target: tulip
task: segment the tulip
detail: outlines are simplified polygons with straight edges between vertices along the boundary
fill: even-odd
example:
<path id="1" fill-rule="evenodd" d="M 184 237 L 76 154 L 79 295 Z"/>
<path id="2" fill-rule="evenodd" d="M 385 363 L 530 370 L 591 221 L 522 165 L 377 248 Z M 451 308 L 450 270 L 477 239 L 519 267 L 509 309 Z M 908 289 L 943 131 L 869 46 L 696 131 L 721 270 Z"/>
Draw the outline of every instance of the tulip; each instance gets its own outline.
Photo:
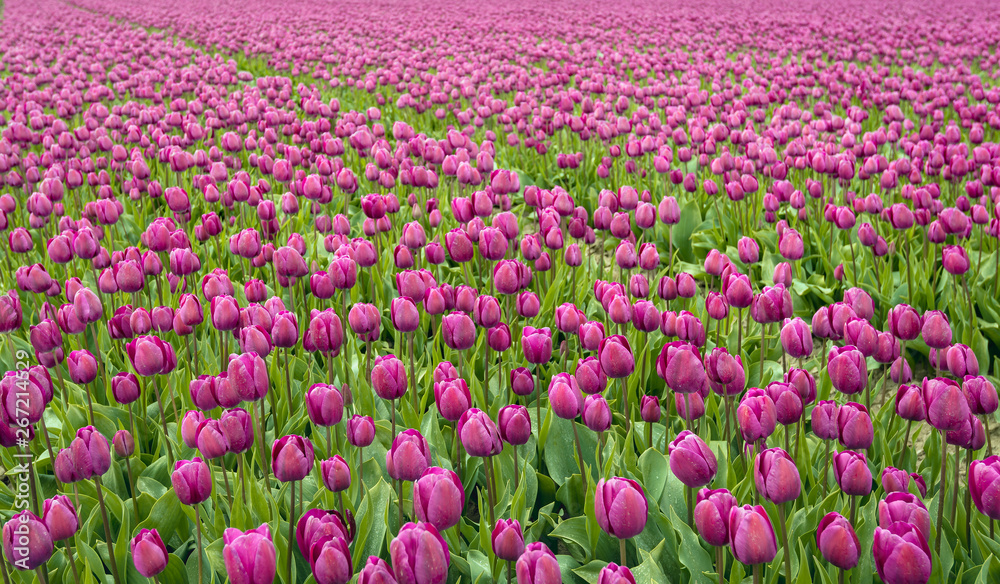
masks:
<path id="1" fill-rule="evenodd" d="M 920 335 L 922 324 L 922 319 L 915 309 L 905 304 L 899 304 L 889 310 L 887 321 L 888 327 L 895 337 L 903 341 L 914 340 Z"/>
<path id="2" fill-rule="evenodd" d="M 419 521 L 430 523 L 441 532 L 459 523 L 465 501 L 465 495 L 463 486 L 457 474 L 451 471 L 438 467 L 428 467 L 415 482 L 413 490 L 414 511 Z"/>
<path id="3" fill-rule="evenodd" d="M 451 421 L 457 421 L 471 406 L 471 396 L 467 383 L 462 379 L 447 379 L 439 382 L 435 382 L 433 387 L 434 391 L 435 403 L 439 412 L 444 419 Z"/>
<path id="4" fill-rule="evenodd" d="M 343 397 L 341 393 L 336 387 L 325 384 L 314 384 L 306 391 L 305 402 L 307 413 L 312 423 L 318 426 L 329 427 L 337 425 L 342 420 L 344 408 Z"/>
<path id="5" fill-rule="evenodd" d="M 130 541 L 130 550 L 136 570 L 143 576 L 147 578 L 153 578 L 165 569 L 169 559 L 167 549 L 156 529 L 141 529 L 137 535 Z"/>
<path id="6" fill-rule="evenodd" d="M 546 363 L 551 359 L 552 349 L 552 337 L 550 329 L 546 328 L 539 329 L 529 326 L 523 328 L 521 343 L 525 358 L 529 363 L 538 364 Z"/>
<path id="7" fill-rule="evenodd" d="M 836 480 L 842 491 L 849 496 L 865 496 L 871 493 L 872 487 L 872 475 L 864 454 L 848 450 L 834 454 L 833 461 L 834 471 Z"/>
<path id="8" fill-rule="evenodd" d="M 578 362 L 574 375 L 581 389 L 587 395 L 602 393 L 607 388 L 607 378 L 598 357 L 588 357 L 579 361 Z"/>
<path id="9" fill-rule="evenodd" d="M 698 532 L 705 541 L 714 546 L 719 547 L 727 545 L 729 537 L 728 528 L 728 520 L 731 510 L 738 505 L 736 499 L 727 489 L 710 490 L 705 487 L 698 492 L 697 503 L 694 509 L 694 521 Z"/>
<path id="10" fill-rule="evenodd" d="M 568 420 L 573 420 L 581 414 L 584 403 L 584 398 L 574 377 L 566 373 L 561 373 L 554 376 L 550 381 L 548 392 L 549 401 L 553 412 L 559 417 Z"/>
<path id="11" fill-rule="evenodd" d="M 443 317 L 441 324 L 442 335 L 447 346 L 453 350 L 462 351 L 469 349 L 475 344 L 476 334 L 475 324 L 471 318 L 466 314 L 462 312 L 454 312 Z"/>
<path id="12" fill-rule="evenodd" d="M 390 565 L 384 560 L 375 556 L 369 556 L 368 560 L 358 573 L 358 584 L 397 584 L 393 571 Z"/>
<path id="13" fill-rule="evenodd" d="M 312 545 L 309 554 L 309 560 L 314 578 L 318 584 L 346 584 L 351 580 L 353 573 L 352 557 L 346 540 L 339 537 L 329 537 L 316 542 Z"/>
<path id="14" fill-rule="evenodd" d="M 627 539 L 635 536 L 642 532 L 645 526 L 648 508 L 644 493 L 640 485 L 635 480 L 613 477 L 614 478 L 599 481 L 596 487 L 595 500 L 595 512 L 598 524 L 608 534 L 621 540 Z"/>
<path id="15" fill-rule="evenodd" d="M 602 568 L 598 575 L 597 584 L 636 584 L 635 578 L 630 569 L 624 565 L 619 565 L 612 562 Z"/>
<path id="16" fill-rule="evenodd" d="M 295 435 L 287 435 L 273 442 L 271 452 L 271 468 L 276 478 L 283 482 L 301 481 L 312 470 L 314 462 L 314 452 L 312 444 L 307 438 Z"/>
<path id="17" fill-rule="evenodd" d="M 844 347 L 835 347 L 829 352 L 828 371 L 834 388 L 848 395 L 852 395 L 861 392 L 867 385 L 867 368 L 864 355 L 853 346 L 849 345 Z"/>
<path id="18" fill-rule="evenodd" d="M 887 528 L 897 521 L 902 521 L 911 524 L 918 529 L 925 539 L 929 541 L 931 521 L 929 512 L 919 498 L 907 492 L 895 492 L 890 494 L 878 504 L 878 518 L 880 527 Z"/>
<path id="19" fill-rule="evenodd" d="M 407 429 L 395 436 L 390 449 L 386 455 L 386 465 L 388 474 L 395 480 L 404 481 L 416 481 L 431 464 L 431 455 L 427 442 L 421 434 L 415 429 Z"/>
<path id="20" fill-rule="evenodd" d="M 407 376 L 403 363 L 394 355 L 390 354 L 376 358 L 372 366 L 371 375 L 371 383 L 374 390 L 382 399 L 393 400 L 400 398 L 407 391 Z"/>
<path id="21" fill-rule="evenodd" d="M 774 432 L 777 422 L 777 410 L 773 401 L 764 390 L 754 388 L 746 392 L 736 411 L 738 423 L 743 437 L 745 441 L 752 444 L 767 438 Z"/>
<path id="22" fill-rule="evenodd" d="M 849 402 L 839 407 L 837 416 L 838 438 L 840 442 L 845 448 L 857 450 L 865 450 L 871 446 L 874 436 L 874 431 L 871 419 L 867 409 L 862 405 L 853 402 Z"/>
<path id="23" fill-rule="evenodd" d="M 948 348 L 946 354 L 946 360 L 947 368 L 951 374 L 961 379 L 968 375 L 974 376 L 979 374 L 979 366 L 977 358 L 974 352 L 968 346 L 961 344 L 956 344 Z"/>
<path id="24" fill-rule="evenodd" d="M 689 488 L 698 488 L 709 484 L 714 477 L 717 470 L 717 462 L 714 454 L 704 441 L 695 434 L 689 431 L 682 431 L 669 445 L 669 459 L 671 471 L 679 480 Z"/>
<path id="25" fill-rule="evenodd" d="M 623 335 L 612 335 L 602 340 L 598 350 L 601 367 L 607 376 L 616 379 L 627 377 L 634 371 L 635 361 L 629 343 Z"/>
<path id="26" fill-rule="evenodd" d="M 895 522 L 886 527 L 876 527 L 874 536 L 873 553 L 877 572 L 884 584 L 923 584 L 929 581 L 932 569 L 931 560 L 931 553 L 925 538 L 918 528 L 911 524 L 903 522 Z"/>
<path id="27" fill-rule="evenodd" d="M 561 584 L 562 580 L 561 571 L 558 560 L 553 552 L 543 542 L 535 542 L 527 545 L 524 552 L 518 559 L 516 565 L 516 573 L 517 581 L 521 584 Z"/>
<path id="28" fill-rule="evenodd" d="M 314 545 L 330 538 L 339 538 L 349 542 L 353 539 L 353 529 L 345 525 L 344 519 L 340 512 L 313 508 L 304 513 L 296 524 L 294 537 L 297 547 L 306 559 L 309 559 L 310 552 Z"/>
<path id="29" fill-rule="evenodd" d="M 351 481 L 350 469 L 344 459 L 340 455 L 336 455 L 329 459 L 321 461 L 321 476 L 325 487 L 332 492 L 338 493 L 349 488 Z"/>
<path id="30" fill-rule="evenodd" d="M 777 540 L 770 520 L 763 507 L 746 505 L 741 507 L 736 506 L 732 507 L 728 519 L 729 544 L 734 557 L 743 564 L 754 565 L 768 563 L 774 559 L 777 553 Z"/>
<path id="31" fill-rule="evenodd" d="M 931 426 L 941 431 L 956 430 L 966 421 L 971 413 L 968 402 L 961 388 L 957 382 L 943 378 L 929 379 L 925 378 L 922 385 L 923 400 L 926 405 L 926 417 Z"/>
<path id="32" fill-rule="evenodd" d="M 501 438 L 504 442 L 515 446 L 527 443 L 531 432 L 531 424 L 527 409 L 523 406 L 513 404 L 501 408 L 498 414 L 498 427 Z"/>
<path id="33" fill-rule="evenodd" d="M 795 424 L 801 417 L 804 406 L 803 401 L 797 389 L 790 384 L 783 382 L 777 381 L 769 384 L 766 390 L 767 394 L 771 398 L 775 405 L 776 417 L 777 422 L 785 426 Z M 786 446 L 787 444 L 787 436 L 788 432 L 786 432 Z"/>
<path id="34" fill-rule="evenodd" d="M 757 490 L 766 499 L 778 505 L 798 498 L 801 490 L 801 483 L 798 471 L 793 460 L 785 451 L 779 448 L 772 448 L 760 452 L 754 459 L 754 477 Z"/>
<path id="35" fill-rule="evenodd" d="M 355 415 L 346 421 L 346 434 L 349 443 L 358 448 L 363 448 L 371 444 L 374 439 L 375 433 L 375 427 L 372 417 L 368 416 Z"/>
<path id="36" fill-rule="evenodd" d="M 54 548 L 52 536 L 44 521 L 29 511 L 22 511 L 13 516 L 3 527 L 3 547 L 6 558 L 16 569 L 26 571 L 33 570 L 45 564 L 52 555 Z"/>
<path id="37" fill-rule="evenodd" d="M 680 341 L 665 343 L 657 360 L 656 365 L 657 374 L 666 381 L 667 386 L 672 390 L 679 393 L 692 393 L 701 391 L 708 381 L 705 369 L 697 350 L 694 346 Z"/>
<path id="38" fill-rule="evenodd" d="M 63 495 L 58 495 L 44 501 L 42 521 L 47 529 L 53 541 L 61 541 L 73 537 L 79 528 L 79 519 L 76 511 L 70 499 Z"/>
<path id="39" fill-rule="evenodd" d="M 496 523 L 491 535 L 491 540 L 492 546 L 495 556 L 499 559 L 509 561 L 514 561 L 518 559 L 525 550 L 524 540 L 522 530 L 519 521 L 511 519 L 499 519 Z"/>
<path id="40" fill-rule="evenodd" d="M 968 375 L 964 377 L 962 385 L 963 391 L 966 396 L 971 411 L 974 415 L 981 416 L 987 416 L 995 412 L 998 408 L 998 396 L 997 391 L 991 382 L 989 382 L 985 377 Z"/>
<path id="41" fill-rule="evenodd" d="M 225 565 L 228 577 L 233 584 L 272 584 L 276 573 L 276 552 L 271 537 L 269 527 L 266 523 L 257 528 L 243 532 L 234 528 L 227 528 L 223 535 L 224 547 L 223 552 Z"/>
<path id="42" fill-rule="evenodd" d="M 921 334 L 925 342 L 929 347 L 937 349 L 943 349 L 951 345 L 952 339 L 952 330 L 947 315 L 940 311 L 929 311 L 924 314 L 923 319 Z"/>
<path id="43" fill-rule="evenodd" d="M 502 451 L 502 445 L 500 435 L 496 426 L 486 413 L 475 408 L 464 411 L 457 423 L 457 431 L 465 450 L 470 456 L 479 457 L 487 457 L 494 456 Z"/>
<path id="44" fill-rule="evenodd" d="M 849 570 L 857 565 L 861 553 L 860 543 L 856 534 L 849 521 L 837 512 L 830 512 L 821 519 L 817 528 L 816 537 L 817 546 L 826 561 L 843 570 Z"/>
<path id="45" fill-rule="evenodd" d="M 171 476 L 171 483 L 178 498 L 183 505 L 196 505 L 208 499 L 212 490 L 212 475 L 209 465 L 199 458 L 177 461 Z"/>
<path id="46" fill-rule="evenodd" d="M 908 492 L 911 476 L 904 470 L 897 469 L 893 467 L 887 467 L 883 469 L 881 476 L 881 484 L 883 489 L 886 493 L 901 492 Z"/>
<path id="47" fill-rule="evenodd" d="M 389 551 L 393 570 L 399 584 L 443 584 L 447 578 L 450 558 L 448 545 L 434 526 L 428 523 L 411 523 L 403 526 L 396 537 L 390 542 Z"/>
<path id="48" fill-rule="evenodd" d="M 796 318 L 791 320 L 786 321 L 780 332 L 780 339 L 783 348 L 792 358 L 803 359 L 810 355 L 813 347 L 812 338 L 808 325 L 800 318 Z"/>
<path id="49" fill-rule="evenodd" d="M 220 425 L 218 420 L 209 418 L 202 421 L 199 425 L 196 432 L 196 446 L 205 458 L 212 460 L 223 456 L 230 451 L 229 445 Z"/>

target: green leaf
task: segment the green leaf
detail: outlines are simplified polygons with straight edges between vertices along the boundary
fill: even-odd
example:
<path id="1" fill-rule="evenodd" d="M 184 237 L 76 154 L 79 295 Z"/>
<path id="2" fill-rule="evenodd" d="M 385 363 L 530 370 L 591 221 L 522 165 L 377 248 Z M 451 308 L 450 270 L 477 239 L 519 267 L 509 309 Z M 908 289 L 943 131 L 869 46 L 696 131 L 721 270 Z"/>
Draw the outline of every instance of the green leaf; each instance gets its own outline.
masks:
<path id="1" fill-rule="evenodd" d="M 688 525 L 678 517 L 673 509 L 670 509 L 670 519 L 675 531 L 679 534 L 680 538 L 679 558 L 681 563 L 690 573 L 689 582 L 711 584 L 711 579 L 704 574 L 713 572 L 713 562 L 711 558 L 701 545 L 698 537 Z"/>
<path id="2" fill-rule="evenodd" d="M 472 584 L 486 584 L 493 581 L 490 566 L 489 558 L 480 550 L 470 550 L 467 555 L 467 559 L 469 564 Z"/>
<path id="3" fill-rule="evenodd" d="M 369 491 L 367 496 L 363 499 L 356 516 L 357 532 L 352 560 L 355 566 L 360 566 L 370 556 L 380 556 L 384 541 L 388 523 L 388 514 L 390 503 L 393 493 L 391 486 L 380 478 L 376 486 Z"/>

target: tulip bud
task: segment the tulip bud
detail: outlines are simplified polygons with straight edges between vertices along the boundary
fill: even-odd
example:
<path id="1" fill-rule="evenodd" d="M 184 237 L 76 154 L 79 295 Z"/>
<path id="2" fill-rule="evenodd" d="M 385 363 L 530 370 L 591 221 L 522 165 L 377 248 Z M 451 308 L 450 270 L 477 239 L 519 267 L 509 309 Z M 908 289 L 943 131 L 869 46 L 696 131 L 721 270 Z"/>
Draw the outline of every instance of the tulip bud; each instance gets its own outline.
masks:
<path id="1" fill-rule="evenodd" d="M 797 499 L 801 491 L 801 483 L 797 467 L 789 455 L 783 450 L 778 447 L 761 451 L 754 459 L 754 473 L 755 483 L 758 493 L 768 500 L 778 505 Z"/>
<path id="2" fill-rule="evenodd" d="M 196 505 L 208 499 L 212 490 L 212 475 L 209 465 L 199 458 L 195 458 L 191 460 L 181 460 L 176 463 L 171 478 L 174 490 L 182 504 L 189 505 Z"/>
<path id="3" fill-rule="evenodd" d="M 768 563 L 773 560 L 777 552 L 777 540 L 770 520 L 762 506 L 745 505 L 741 507 L 733 507 L 728 518 L 729 544 L 735 558 L 742 563 L 750 565 Z"/>
<path id="4" fill-rule="evenodd" d="M 276 551 L 274 547 L 268 525 L 266 523 L 257 528 L 243 532 L 234 528 L 229 528 L 224 531 L 223 536 L 224 545 L 223 553 L 227 574 L 231 581 L 245 582 L 249 584 L 269 584 L 273 581 L 276 571 Z"/>
<path id="5" fill-rule="evenodd" d="M 857 565 L 861 549 L 859 540 L 848 520 L 836 512 L 830 512 L 820 520 L 816 535 L 817 546 L 825 559 L 832 564 L 843 570 L 849 570 Z"/>
<path id="6" fill-rule="evenodd" d="M 414 481 L 418 479 L 424 471 L 430 466 L 431 456 L 427 442 L 421 434 L 415 429 L 409 429 L 401 432 L 394 438 L 390 449 L 386 454 L 386 466 L 388 474 L 395 480 Z"/>
<path id="7" fill-rule="evenodd" d="M 714 454 L 704 441 L 695 434 L 689 431 L 683 431 L 669 446 L 669 457 L 671 472 L 683 483 L 690 488 L 698 488 L 709 484 L 714 477 L 717 470 L 717 462 Z"/>
<path id="8" fill-rule="evenodd" d="M 169 558 L 167 549 L 156 529 L 141 529 L 137 535 L 130 541 L 130 550 L 136 570 L 143 576 L 147 578 L 153 578 L 166 568 Z"/>
<path id="9" fill-rule="evenodd" d="M 287 435 L 275 441 L 272 446 L 271 459 L 272 472 L 279 481 L 286 482 L 302 480 L 312 470 L 314 462 L 314 452 L 312 444 L 307 438 L 295 435 Z"/>
<path id="10" fill-rule="evenodd" d="M 644 493 L 640 485 L 635 480 L 613 477 L 614 478 L 599 481 L 596 487 L 595 500 L 595 512 L 598 524 L 608 534 L 619 539 L 628 539 L 637 535 L 643 531 L 646 521 L 648 508 Z"/>

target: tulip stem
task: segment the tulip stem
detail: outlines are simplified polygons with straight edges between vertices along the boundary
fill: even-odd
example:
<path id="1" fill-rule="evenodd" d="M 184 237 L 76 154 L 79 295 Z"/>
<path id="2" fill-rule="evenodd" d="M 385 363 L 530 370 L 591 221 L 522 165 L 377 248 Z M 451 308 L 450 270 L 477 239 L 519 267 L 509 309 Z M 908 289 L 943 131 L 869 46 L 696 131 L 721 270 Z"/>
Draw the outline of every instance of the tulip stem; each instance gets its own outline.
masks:
<path id="1" fill-rule="evenodd" d="M 196 504 L 194 508 L 196 516 L 195 520 L 196 524 L 196 531 L 198 550 L 198 580 L 199 584 L 203 583 L 203 552 L 200 515 L 199 506 Z"/>
<path id="2" fill-rule="evenodd" d="M 296 481 L 290 481 L 289 517 L 288 540 L 288 546 L 286 558 L 286 566 L 287 582 L 294 582 L 291 576 L 291 572 L 293 548 L 293 542 L 295 522 L 295 491 Z"/>
<path id="3" fill-rule="evenodd" d="M 719 584 L 725 584 L 724 580 L 725 564 L 724 547 L 720 546 L 716 548 L 716 565 L 718 577 Z"/>
<path id="4" fill-rule="evenodd" d="M 240 486 L 240 491 L 243 504 L 246 505 L 246 486 L 244 476 L 244 465 L 245 467 L 244 456 L 242 452 L 236 455 L 238 463 L 238 470 Z"/>
<path id="5" fill-rule="evenodd" d="M 233 503 L 233 499 L 225 463 L 223 459 L 220 463 L 220 469 L 222 473 L 227 494 L 231 510 Z"/>
<path id="6" fill-rule="evenodd" d="M 966 544 L 971 547 L 971 526 L 972 522 L 971 507 L 971 488 L 965 488 L 965 503 L 966 519 L 965 523 L 966 529 Z M 972 450 L 968 449 L 966 452 L 966 459 L 965 464 L 966 468 L 970 468 L 972 461 Z"/>
<path id="7" fill-rule="evenodd" d="M 960 478 L 961 459 L 959 445 L 956 443 L 954 451 L 955 462 L 954 467 L 954 478 L 953 485 L 952 500 L 949 517 L 949 522 L 954 525 L 956 515 L 959 496 L 959 491 L 958 487 Z"/>
<path id="8" fill-rule="evenodd" d="M 943 514 L 945 503 L 946 490 L 947 460 L 947 444 L 945 438 L 945 434 L 942 430 L 941 435 L 941 444 L 940 444 L 942 456 L 940 471 L 938 511 L 936 526 L 935 552 L 940 553 L 941 538 L 943 530 Z"/>
<path id="9" fill-rule="evenodd" d="M 101 478 L 98 475 L 93 477 L 99 504 L 102 520 L 104 527 L 109 560 L 111 564 L 114 580 L 116 584 L 121 584 L 122 581 L 119 572 L 114 552 L 114 546 L 111 531 L 110 523 L 108 517 L 104 500 Z"/>
<path id="10" fill-rule="evenodd" d="M 685 498 L 687 510 L 687 521 L 689 526 L 694 527 L 693 518 L 693 489 L 689 487 L 685 486 Z"/>
<path id="11" fill-rule="evenodd" d="M 838 584 L 844 584 L 845 574 L 845 570 L 843 569 L 839 569 L 838 580 Z"/>
<path id="12" fill-rule="evenodd" d="M 140 523 L 140 520 L 137 507 L 138 495 L 136 489 L 134 476 L 131 470 L 130 461 L 130 456 L 125 456 L 126 469 L 130 486 L 130 491 L 133 502 L 133 508 L 135 516 L 136 526 Z"/>
<path id="13" fill-rule="evenodd" d="M 252 423 L 256 422 L 259 428 L 257 435 L 260 442 L 260 461 L 262 469 L 262 473 L 265 479 L 265 483 L 268 488 L 268 492 L 270 492 L 270 481 L 268 465 L 266 459 L 264 430 L 263 419 L 263 404 L 261 401 L 260 406 L 260 413 L 259 420 L 252 420 Z M 252 418 L 257 418 L 256 410 L 251 403 L 250 409 Z"/>
<path id="14" fill-rule="evenodd" d="M 288 417 L 286 424 L 291 421 L 293 404 L 294 405 L 291 382 L 290 384 L 289 348 L 285 348 L 284 354 L 285 358 L 285 373 L 286 389 L 288 400 Z"/>
<path id="15" fill-rule="evenodd" d="M 518 489 L 519 483 L 519 466 L 517 450 L 517 444 L 512 445 L 513 449 L 514 467 L 514 490 Z"/>
<path id="16" fill-rule="evenodd" d="M 620 547 L 620 565 L 627 568 L 626 549 L 626 539 L 619 539 Z"/>
<path id="17" fill-rule="evenodd" d="M 513 582 L 511 568 L 511 562 L 509 559 L 506 563 L 507 580 L 507 584 L 512 584 Z"/>
<path id="18" fill-rule="evenodd" d="M 488 457 L 484 457 L 484 471 L 486 476 L 487 488 L 487 504 L 489 508 L 490 524 L 495 525 L 496 524 L 495 515 L 495 495 L 492 477 L 493 473 L 492 462 L 492 458 L 487 456 Z"/>
<path id="19" fill-rule="evenodd" d="M 790 549 L 788 545 L 786 520 L 785 517 L 784 503 L 776 505 L 779 514 L 780 532 L 784 554 L 784 559 L 786 571 L 786 582 L 791 583 L 791 560 Z M 853 497 L 852 499 L 852 506 L 853 504 Z"/>
<path id="20" fill-rule="evenodd" d="M 414 359 L 414 333 L 412 332 L 407 333 L 407 339 L 409 355 L 410 375 L 410 382 L 412 389 L 411 396 L 413 409 L 415 413 L 419 414 L 418 391 L 417 379 L 415 374 Z"/>
<path id="21" fill-rule="evenodd" d="M 762 388 L 764 385 L 764 365 L 766 349 L 767 331 L 767 323 L 761 323 L 761 335 L 760 358 L 760 374 L 758 383 Z"/>
<path id="22" fill-rule="evenodd" d="M 574 437 L 577 449 L 578 463 L 580 470 L 582 476 L 584 472 L 584 467 L 582 450 L 578 433 L 577 426 L 575 420 L 573 420 L 569 423 L 571 423 L 573 428 Z"/>
<path id="23" fill-rule="evenodd" d="M 156 383 L 155 376 L 149 377 L 149 382 L 153 388 L 154 394 L 156 397 L 160 412 L 161 425 L 168 453 L 168 468 L 173 466 L 174 459 L 171 442 L 170 440 L 165 417 L 165 412 L 162 401 L 161 396 Z"/>
<path id="24" fill-rule="evenodd" d="M 80 584 L 80 581 L 77 566 L 76 568 L 74 557 L 72 550 L 71 539 L 66 539 L 66 549 L 68 561 L 71 567 L 74 578 L 74 582 L 77 584 Z M 4 569 L 4 580 L 5 584 L 9 584 L 9 581 L 7 579 L 6 569 Z"/>
<path id="25" fill-rule="evenodd" d="M 902 469 L 905 459 L 911 427 L 912 420 L 908 420 L 907 423 L 903 446 L 897 466 Z"/>
<path id="26" fill-rule="evenodd" d="M 761 568 L 760 564 L 754 564 L 752 568 L 753 576 L 753 584 L 761 584 Z"/>
<path id="27" fill-rule="evenodd" d="M 830 440 L 824 440 L 825 446 L 825 459 L 822 483 L 824 498 L 828 491 L 828 475 L 830 463 Z"/>

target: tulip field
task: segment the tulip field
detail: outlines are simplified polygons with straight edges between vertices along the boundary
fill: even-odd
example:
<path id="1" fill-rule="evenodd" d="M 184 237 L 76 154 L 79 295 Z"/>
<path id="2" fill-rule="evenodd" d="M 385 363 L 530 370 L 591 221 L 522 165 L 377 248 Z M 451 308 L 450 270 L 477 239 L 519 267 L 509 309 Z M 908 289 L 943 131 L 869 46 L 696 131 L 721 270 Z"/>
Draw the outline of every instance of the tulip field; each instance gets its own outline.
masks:
<path id="1" fill-rule="evenodd" d="M 0 4 L 0 511 L 3 584 L 715 584 L 982 584 L 1000 582 L 1000 118 L 1000 4 L 845 0 L 551 2 L 166 0 L 10 0 Z"/>

